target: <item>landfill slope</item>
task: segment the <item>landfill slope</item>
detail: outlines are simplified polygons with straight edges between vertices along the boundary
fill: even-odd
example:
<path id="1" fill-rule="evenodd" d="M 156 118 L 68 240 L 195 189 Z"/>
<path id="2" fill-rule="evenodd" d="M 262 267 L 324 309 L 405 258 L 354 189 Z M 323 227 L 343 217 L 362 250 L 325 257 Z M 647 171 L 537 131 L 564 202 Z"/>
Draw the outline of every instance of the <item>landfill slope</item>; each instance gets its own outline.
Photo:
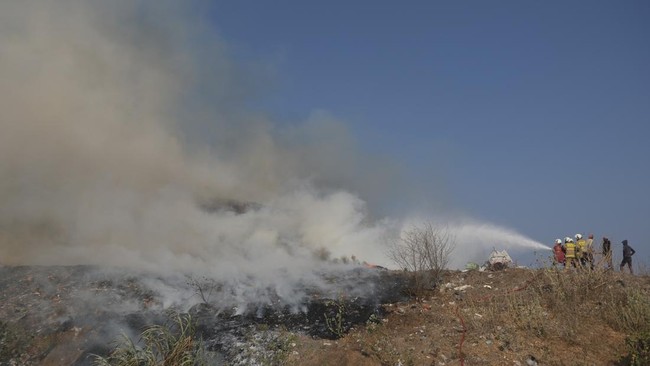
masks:
<path id="1" fill-rule="evenodd" d="M 119 269 L 99 269 L 89 266 L 36 266 L 32 267 L 0 267 L 0 365 L 93 365 L 94 355 L 108 355 L 122 336 L 137 340 L 141 331 L 154 324 L 166 324 L 172 311 L 189 314 L 196 326 L 196 337 L 202 340 L 209 365 L 509 365 L 537 364 L 542 365 L 623 365 L 630 358 L 625 339 L 633 334 L 611 318 L 618 300 L 611 294 L 640 294 L 642 304 L 650 298 L 650 277 L 608 272 L 581 273 L 539 269 L 508 268 L 500 271 L 445 271 L 439 285 L 421 292 L 417 298 L 409 296 L 409 272 L 359 268 L 327 279 L 340 287 L 329 294 L 307 289 L 303 307 L 298 310 L 279 303 L 249 309 L 243 313 L 203 301 L 189 277 L 165 277 Z M 577 303 L 562 302 L 568 291 L 575 291 Z M 352 296 L 358 286 L 373 289 L 364 296 Z M 169 302 L 172 291 L 179 302 Z M 587 285 L 583 288 L 572 288 L 572 283 Z"/>
<path id="2" fill-rule="evenodd" d="M 288 362 L 293 365 L 526 365 L 627 365 L 630 361 L 630 351 L 625 339 L 634 333 L 617 328 L 616 321 L 606 318 L 608 312 L 615 313 L 616 299 L 601 297 L 600 291 L 606 292 L 629 291 L 645 297 L 643 310 L 646 317 L 650 314 L 650 277 L 608 272 L 598 272 L 591 276 L 587 273 L 567 272 L 544 269 L 521 269 L 510 268 L 500 271 L 447 271 L 440 286 L 423 299 L 384 304 L 387 315 L 378 322 L 358 327 L 341 339 L 333 341 L 301 337 Z M 576 287 L 576 292 L 584 295 L 585 301 L 578 304 L 572 301 L 562 302 L 558 283 L 548 282 L 547 278 L 560 278 L 569 287 L 577 276 L 592 282 L 594 289 L 592 295 Z M 575 321 L 563 322 L 565 317 L 571 317 Z"/>

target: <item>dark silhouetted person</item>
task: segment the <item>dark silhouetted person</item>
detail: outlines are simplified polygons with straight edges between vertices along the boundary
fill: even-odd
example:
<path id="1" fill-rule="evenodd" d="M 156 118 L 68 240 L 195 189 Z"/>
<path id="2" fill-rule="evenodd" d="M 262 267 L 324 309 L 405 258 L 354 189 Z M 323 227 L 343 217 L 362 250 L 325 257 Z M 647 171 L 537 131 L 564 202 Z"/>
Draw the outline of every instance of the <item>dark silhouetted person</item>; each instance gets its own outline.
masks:
<path id="1" fill-rule="evenodd" d="M 629 268 L 631 274 L 633 274 L 632 260 L 632 256 L 635 254 L 635 250 L 631 247 L 628 245 L 628 241 L 627 240 L 623 240 L 622 242 L 623 246 L 623 259 L 620 266 L 620 271 L 622 272 L 625 264 L 627 264 Z"/>
<path id="2" fill-rule="evenodd" d="M 607 266 L 608 271 L 609 270 L 613 269 L 612 259 L 611 242 L 607 237 L 603 237 L 602 248 L 602 254 Z"/>

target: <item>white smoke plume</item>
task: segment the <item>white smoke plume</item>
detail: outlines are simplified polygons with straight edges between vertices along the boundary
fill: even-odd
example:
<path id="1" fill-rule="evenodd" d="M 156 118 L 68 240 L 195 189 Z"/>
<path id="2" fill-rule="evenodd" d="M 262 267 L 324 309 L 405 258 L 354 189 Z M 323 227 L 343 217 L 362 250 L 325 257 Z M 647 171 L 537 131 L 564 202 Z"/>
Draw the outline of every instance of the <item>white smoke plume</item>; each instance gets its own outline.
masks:
<path id="1" fill-rule="evenodd" d="M 208 27 L 202 27 L 188 5 L 171 5 L 165 2 L 102 1 L 11 1 L 0 4 L 0 138 L 0 261 L 4 264 L 91 264 L 132 267 L 149 270 L 201 272 L 234 283 L 253 276 L 261 289 L 272 285 L 281 293 L 286 281 L 298 281 L 322 264 L 314 253 L 327 253 L 332 257 L 355 255 L 370 262 L 382 259 L 383 251 L 376 248 L 385 230 L 385 224 L 368 222 L 365 201 L 339 188 L 348 179 L 360 158 L 340 121 L 319 113 L 301 125 L 278 133 L 266 118 L 247 113 L 243 108 L 249 82 L 229 59 L 226 47 Z M 254 203 L 242 212 L 224 209 L 218 202 Z M 327 183 L 335 189 L 320 189 Z"/>
<path id="2" fill-rule="evenodd" d="M 386 265 L 384 238 L 398 230 L 399 222 L 370 220 L 364 197 L 382 197 L 396 182 L 395 164 L 373 161 L 360 154 L 342 122 L 319 111 L 303 123 L 279 130 L 265 117 L 245 111 L 246 98 L 253 94 L 257 83 L 229 58 L 227 46 L 200 18 L 194 2 L 45 0 L 0 2 L 0 215 L 0 264 L 90 264 L 132 267 L 147 270 L 202 272 L 235 284 L 253 276 L 260 289 L 273 286 L 278 294 L 292 294 L 291 284 L 304 279 L 323 263 L 314 254 L 327 252 L 333 258 L 356 255 L 359 259 Z M 498 232 L 488 227 L 458 229 L 461 242 L 478 242 L 481 246 L 498 244 L 485 237 Z M 219 202 L 249 204 L 247 211 L 219 209 Z M 525 243 L 511 233 L 499 231 L 521 244 Z"/>

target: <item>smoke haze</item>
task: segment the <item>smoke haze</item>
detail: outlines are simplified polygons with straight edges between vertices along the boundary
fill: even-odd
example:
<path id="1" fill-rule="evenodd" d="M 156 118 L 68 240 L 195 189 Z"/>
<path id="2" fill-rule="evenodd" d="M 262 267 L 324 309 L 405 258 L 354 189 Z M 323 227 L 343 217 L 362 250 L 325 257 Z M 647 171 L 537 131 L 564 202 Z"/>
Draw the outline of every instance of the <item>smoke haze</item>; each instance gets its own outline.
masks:
<path id="1" fill-rule="evenodd" d="M 245 111 L 245 99 L 254 92 L 256 82 L 230 60 L 225 43 L 195 16 L 188 3 L 113 1 L 8 1 L 0 4 L 0 169 L 0 261 L 5 264 L 95 264 L 133 267 L 150 270 L 203 272 L 236 283 L 252 276 L 259 279 L 260 289 L 273 285 L 278 293 L 291 294 L 291 283 L 302 281 L 324 262 L 315 259 L 315 253 L 335 257 L 356 255 L 361 260 L 387 265 L 383 238 L 400 230 L 398 220 L 370 220 L 365 198 L 385 196 L 397 183 L 398 170 L 391 162 L 376 162 L 358 152 L 343 123 L 323 112 L 315 112 L 306 122 L 279 130 L 265 117 Z M 234 202 L 255 203 L 241 212 L 220 206 L 207 211 L 202 203 Z M 457 229 L 463 250 L 474 245 L 473 229 Z M 482 227 L 480 242 L 492 246 L 497 242 L 485 238 L 500 231 Z M 523 243 L 517 233 L 507 232 L 509 241 Z M 463 253 L 454 257 L 458 266 L 468 258 Z"/>
<path id="2" fill-rule="evenodd" d="M 315 251 L 325 248 L 334 256 L 357 254 L 376 261 L 381 251 L 369 249 L 382 234 L 384 226 L 367 222 L 365 203 L 355 195 L 336 189 L 347 181 L 359 157 L 342 123 L 320 112 L 301 125 L 275 135 L 271 122 L 262 117 L 246 113 L 242 108 L 250 83 L 228 58 L 226 48 L 215 33 L 198 25 L 189 9 L 164 3 L 119 1 L 107 2 L 72 1 L 4 2 L 0 6 L 0 76 L 3 81 L 0 91 L 1 126 L 0 145 L 0 256 L 5 264 L 101 264 L 201 271 L 223 274 L 311 268 Z M 251 201 L 260 205 L 239 215 L 227 210 L 204 211 L 198 203 L 217 200 Z M 212 136 L 193 138 L 208 130 Z M 335 189 L 319 189 L 326 184 Z"/>

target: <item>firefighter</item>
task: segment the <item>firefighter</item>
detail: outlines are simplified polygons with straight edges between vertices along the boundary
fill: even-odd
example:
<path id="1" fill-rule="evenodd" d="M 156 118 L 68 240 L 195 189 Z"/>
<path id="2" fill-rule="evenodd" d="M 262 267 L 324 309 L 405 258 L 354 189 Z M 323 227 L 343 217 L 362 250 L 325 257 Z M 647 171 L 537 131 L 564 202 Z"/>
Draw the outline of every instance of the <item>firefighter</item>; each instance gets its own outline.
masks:
<path id="1" fill-rule="evenodd" d="M 576 255 L 579 264 L 582 268 L 586 268 L 587 252 L 587 243 L 585 239 L 584 241 L 582 234 L 579 233 L 575 235 Z"/>
<path id="2" fill-rule="evenodd" d="M 560 239 L 555 239 L 555 244 L 553 248 L 554 254 L 554 265 L 556 265 L 561 264 L 564 268 L 565 264 L 565 255 L 564 251 L 565 251 L 562 245 L 562 240 Z"/>
<path id="3" fill-rule="evenodd" d="M 572 238 L 568 237 L 567 236 L 564 240 L 565 252 L 565 268 L 567 268 L 571 267 L 576 268 L 577 266 L 576 250 L 576 246 Z"/>

